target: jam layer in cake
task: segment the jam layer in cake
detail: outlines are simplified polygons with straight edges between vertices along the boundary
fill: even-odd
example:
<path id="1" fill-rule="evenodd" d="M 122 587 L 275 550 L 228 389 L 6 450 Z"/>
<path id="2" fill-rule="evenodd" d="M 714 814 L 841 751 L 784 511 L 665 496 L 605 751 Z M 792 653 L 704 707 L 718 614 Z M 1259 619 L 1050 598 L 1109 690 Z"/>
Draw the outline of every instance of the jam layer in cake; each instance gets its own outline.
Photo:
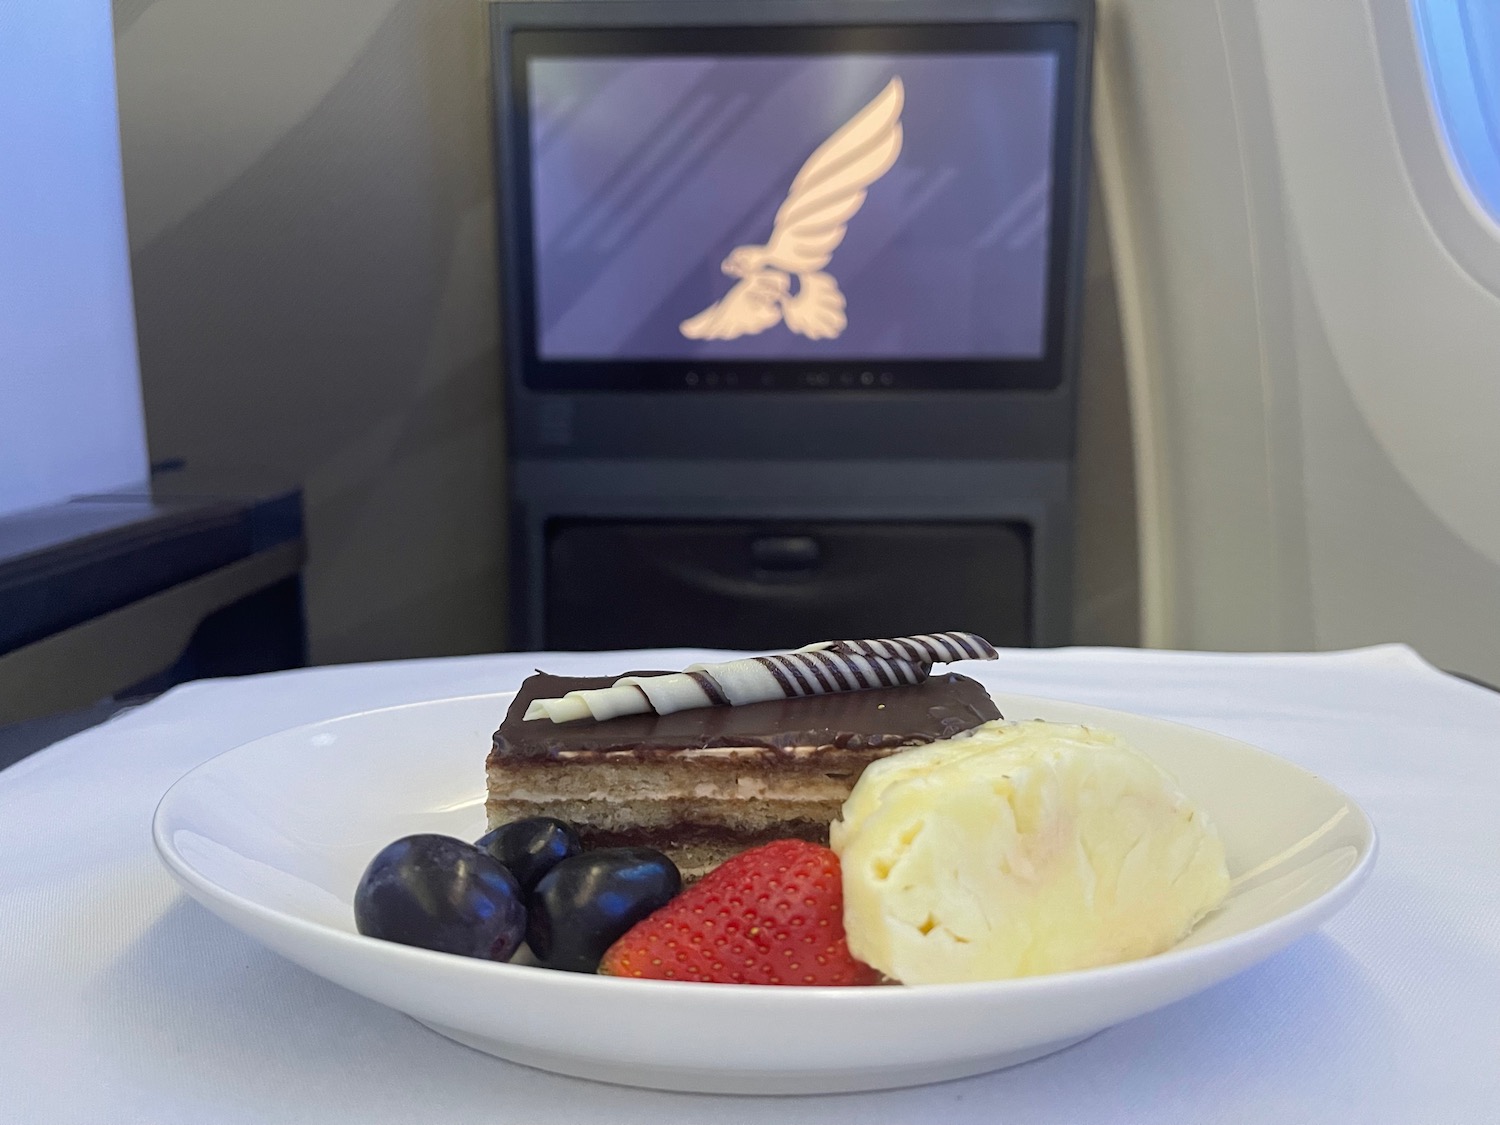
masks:
<path id="1" fill-rule="evenodd" d="M 867 764 L 901 749 L 947 738 L 1000 716 L 982 685 L 957 673 L 935 675 L 916 685 L 682 711 L 560 723 L 521 719 L 532 700 L 611 685 L 617 678 L 560 677 L 539 673 L 527 678 L 495 736 L 487 764 L 487 812 L 491 826 L 530 815 L 555 815 L 576 825 L 587 846 L 647 845 L 666 851 L 691 878 L 733 854 L 771 839 L 793 836 L 826 843 L 828 827 Z"/>

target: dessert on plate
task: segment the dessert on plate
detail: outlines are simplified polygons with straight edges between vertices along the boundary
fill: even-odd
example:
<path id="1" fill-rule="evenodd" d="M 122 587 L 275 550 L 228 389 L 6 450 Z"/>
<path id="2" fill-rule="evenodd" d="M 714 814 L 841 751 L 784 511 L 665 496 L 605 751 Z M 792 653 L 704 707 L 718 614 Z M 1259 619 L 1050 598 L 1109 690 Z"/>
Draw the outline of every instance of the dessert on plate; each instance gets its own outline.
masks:
<path id="1" fill-rule="evenodd" d="M 568 678 L 539 672 L 525 681 L 492 741 L 487 767 L 487 833 L 474 843 L 425 834 L 397 840 L 373 859 L 355 894 L 359 932 L 436 949 L 505 960 L 524 938 L 532 956 L 547 968 L 676 981 L 782 985 L 925 984 L 1003 979 L 1095 967 L 1157 954 L 1176 943 L 1229 893 L 1224 848 L 1210 821 L 1151 760 L 1108 731 L 1037 720 L 1006 721 L 979 682 L 933 665 L 997 657 L 986 641 L 965 632 L 883 640 L 826 642 L 789 653 L 610 678 Z"/>

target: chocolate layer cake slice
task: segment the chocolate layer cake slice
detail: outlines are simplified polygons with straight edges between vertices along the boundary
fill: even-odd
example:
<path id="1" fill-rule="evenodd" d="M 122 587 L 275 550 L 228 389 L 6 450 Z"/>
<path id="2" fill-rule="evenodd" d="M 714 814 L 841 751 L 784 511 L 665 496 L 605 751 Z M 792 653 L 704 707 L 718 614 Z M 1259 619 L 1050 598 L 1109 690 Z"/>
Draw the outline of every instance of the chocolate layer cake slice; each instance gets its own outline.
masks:
<path id="1" fill-rule="evenodd" d="M 685 710 L 663 715 L 651 713 L 564 723 L 522 718 L 532 701 L 611 685 L 619 678 L 568 678 L 539 673 L 526 679 L 495 736 L 487 764 L 489 824 L 494 826 L 526 816 L 553 815 L 575 824 L 587 846 L 649 845 L 667 852 L 689 878 L 704 872 L 734 853 L 773 839 L 796 837 L 822 842 L 856 780 L 869 763 L 903 748 L 950 737 L 1000 716 L 982 685 L 956 673 L 934 675 L 913 685 Z M 635 672 L 630 676 L 653 676 L 665 673 Z"/>

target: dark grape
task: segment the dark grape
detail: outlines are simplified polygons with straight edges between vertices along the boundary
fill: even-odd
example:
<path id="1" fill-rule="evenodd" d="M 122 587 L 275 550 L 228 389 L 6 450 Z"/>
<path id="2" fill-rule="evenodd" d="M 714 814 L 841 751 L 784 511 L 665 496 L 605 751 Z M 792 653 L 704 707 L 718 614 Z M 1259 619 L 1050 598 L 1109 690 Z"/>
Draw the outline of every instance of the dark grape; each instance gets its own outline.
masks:
<path id="1" fill-rule="evenodd" d="M 649 847 L 602 849 L 584 853 L 557 864 L 537 885 L 529 900 L 528 944 L 540 963 L 550 968 L 593 973 L 606 950 L 632 926 L 672 899 L 681 888 L 681 875 L 667 855 Z"/>
<path id="2" fill-rule="evenodd" d="M 525 892 L 530 892 L 542 877 L 558 863 L 580 853 L 583 849 L 577 832 L 567 823 L 552 817 L 538 816 L 510 822 L 491 831 L 476 841 L 476 846 L 483 849 L 510 870 Z"/>
<path id="3" fill-rule="evenodd" d="M 354 901 L 356 927 L 361 934 L 413 946 L 474 957 L 506 961 L 518 948 L 527 929 L 524 895 L 514 876 L 488 853 L 459 839 L 433 834 L 407 835 L 383 848 L 369 864 L 358 885 Z"/>

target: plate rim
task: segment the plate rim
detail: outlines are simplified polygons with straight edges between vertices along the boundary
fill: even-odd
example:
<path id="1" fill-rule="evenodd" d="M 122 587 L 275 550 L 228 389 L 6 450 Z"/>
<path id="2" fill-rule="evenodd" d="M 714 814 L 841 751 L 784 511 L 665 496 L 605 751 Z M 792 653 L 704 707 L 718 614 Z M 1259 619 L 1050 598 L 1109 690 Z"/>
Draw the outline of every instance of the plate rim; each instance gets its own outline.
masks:
<path id="1" fill-rule="evenodd" d="M 352 950 L 379 951 L 381 956 L 489 979 L 550 980 L 556 987 L 582 989 L 586 994 L 602 988 L 639 990 L 643 996 L 666 990 L 669 997 L 691 994 L 728 995 L 772 1005 L 804 1002 L 807 997 L 838 998 L 837 1003 L 890 1006 L 948 997 L 981 1000 L 992 994 L 1012 998 L 1076 987 L 1109 986 L 1229 958 L 1245 947 L 1288 944 L 1275 939 L 1307 933 L 1344 906 L 1364 886 L 1380 852 L 1380 837 L 1372 818 L 1346 791 L 1320 775 L 1270 751 L 1223 733 L 1160 717 L 1057 698 L 1006 692 L 991 692 L 992 697 L 1076 707 L 1174 727 L 1197 736 L 1226 741 L 1308 777 L 1336 793 L 1361 822 L 1370 842 L 1353 867 L 1334 884 L 1309 902 L 1245 930 L 1184 949 L 1174 948 L 1142 958 L 1096 967 L 999 980 L 902 985 L 883 987 L 805 986 L 781 988 L 747 984 L 715 984 L 706 989 L 702 982 L 646 980 L 564 972 L 469 957 L 394 943 L 337 928 L 281 911 L 228 890 L 196 870 L 166 837 L 165 820 L 181 788 L 222 759 L 273 739 L 378 714 L 484 699 L 514 698 L 516 689 L 443 696 L 361 709 L 268 732 L 218 752 L 188 770 L 168 787 L 154 807 L 150 830 L 155 851 L 169 873 L 202 905 L 206 899 L 220 901 L 267 924 L 292 929 L 309 938 Z"/>

